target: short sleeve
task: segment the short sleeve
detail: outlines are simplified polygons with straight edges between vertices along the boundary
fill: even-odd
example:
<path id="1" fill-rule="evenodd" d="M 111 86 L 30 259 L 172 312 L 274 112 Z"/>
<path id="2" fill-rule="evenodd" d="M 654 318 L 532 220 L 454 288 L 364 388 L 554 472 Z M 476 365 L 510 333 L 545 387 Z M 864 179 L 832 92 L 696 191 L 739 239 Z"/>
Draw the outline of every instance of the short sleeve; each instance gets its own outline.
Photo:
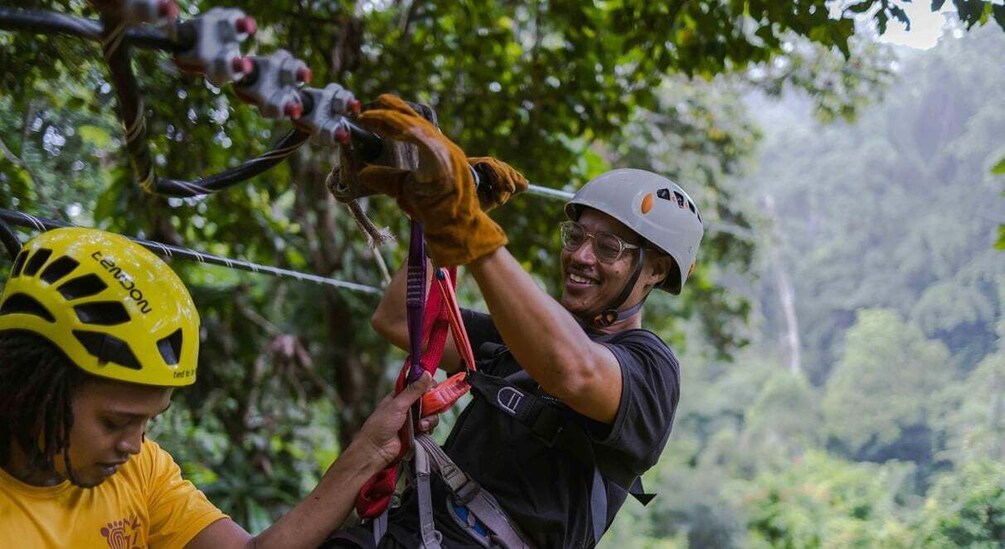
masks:
<path id="1" fill-rule="evenodd" d="M 644 330 L 632 330 L 621 337 L 602 343 L 610 349 L 620 363 L 623 383 L 620 405 L 614 421 L 603 437 L 595 440 L 598 445 L 617 452 L 630 468 L 643 471 L 655 464 L 669 437 L 680 394 L 679 363 L 667 345 L 652 333 Z"/>
<path id="2" fill-rule="evenodd" d="M 148 470 L 149 476 L 147 497 L 150 521 L 150 547 L 181 547 L 185 545 L 200 532 L 214 522 L 228 517 L 208 500 L 205 495 L 189 481 L 182 478 L 180 469 L 171 456 L 152 441 L 148 441 L 144 444 L 153 446 Z"/>

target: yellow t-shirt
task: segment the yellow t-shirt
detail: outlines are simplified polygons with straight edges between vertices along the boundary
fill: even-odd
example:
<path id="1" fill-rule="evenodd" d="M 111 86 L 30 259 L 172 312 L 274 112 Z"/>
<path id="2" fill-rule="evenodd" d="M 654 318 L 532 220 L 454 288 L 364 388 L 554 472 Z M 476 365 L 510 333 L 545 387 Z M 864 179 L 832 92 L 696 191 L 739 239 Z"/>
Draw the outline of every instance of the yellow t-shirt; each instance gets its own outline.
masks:
<path id="1" fill-rule="evenodd" d="M 210 524 L 227 516 L 217 508 L 190 482 L 182 478 L 180 469 L 169 454 L 152 441 L 147 440 L 138 455 L 131 458 L 117 473 L 95 488 L 86 489 L 77 487 L 66 481 L 54 486 L 40 487 L 23 484 L 0 468 L 0 548 L 70 547 L 76 548 L 127 549 L 147 546 L 174 548 L 183 546 Z"/>

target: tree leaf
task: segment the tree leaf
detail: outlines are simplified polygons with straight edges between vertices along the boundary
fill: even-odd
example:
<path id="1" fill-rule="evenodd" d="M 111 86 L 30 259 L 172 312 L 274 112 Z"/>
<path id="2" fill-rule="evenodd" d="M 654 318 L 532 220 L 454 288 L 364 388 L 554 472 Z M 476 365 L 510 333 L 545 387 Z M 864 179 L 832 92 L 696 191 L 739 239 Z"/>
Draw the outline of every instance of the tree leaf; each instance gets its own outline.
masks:
<path id="1" fill-rule="evenodd" d="M 995 175 L 1005 175 L 1005 157 L 1002 157 L 992 169 L 991 173 Z"/>
<path id="2" fill-rule="evenodd" d="M 107 149 L 112 139 L 110 134 L 105 130 L 96 126 L 90 125 L 83 125 L 77 128 L 77 132 L 81 137 L 84 140 L 91 144 L 96 148 L 101 149 Z"/>

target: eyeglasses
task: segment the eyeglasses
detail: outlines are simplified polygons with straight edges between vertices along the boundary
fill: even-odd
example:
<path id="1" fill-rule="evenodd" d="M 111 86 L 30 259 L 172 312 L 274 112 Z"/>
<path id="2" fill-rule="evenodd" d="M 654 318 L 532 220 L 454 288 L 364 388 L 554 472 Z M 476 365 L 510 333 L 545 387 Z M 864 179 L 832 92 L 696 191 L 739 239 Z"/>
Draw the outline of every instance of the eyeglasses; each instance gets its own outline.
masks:
<path id="1" fill-rule="evenodd" d="M 566 251 L 573 252 L 578 251 L 588 238 L 593 238 L 593 252 L 601 262 L 609 264 L 618 260 L 626 250 L 635 250 L 641 246 L 628 243 L 612 233 L 605 232 L 589 233 L 584 226 L 574 221 L 565 221 L 560 224 L 560 233 L 562 243 Z"/>

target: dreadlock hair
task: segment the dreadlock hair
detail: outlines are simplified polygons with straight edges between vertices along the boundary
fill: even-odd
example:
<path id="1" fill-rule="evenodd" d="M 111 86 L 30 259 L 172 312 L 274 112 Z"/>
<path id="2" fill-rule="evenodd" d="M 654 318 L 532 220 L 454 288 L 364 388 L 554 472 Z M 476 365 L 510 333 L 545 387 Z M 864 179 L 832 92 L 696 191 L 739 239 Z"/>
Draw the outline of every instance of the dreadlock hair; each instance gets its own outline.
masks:
<path id="1" fill-rule="evenodd" d="M 68 451 L 71 428 L 73 424 L 72 397 L 75 391 L 88 378 L 87 374 L 78 368 L 54 345 L 44 338 L 27 332 L 7 331 L 0 333 L 0 420 L 0 463 L 6 465 L 11 458 L 12 446 L 15 441 L 27 456 L 30 471 L 53 470 L 56 456 L 61 451 L 69 480 L 75 484 Z"/>

